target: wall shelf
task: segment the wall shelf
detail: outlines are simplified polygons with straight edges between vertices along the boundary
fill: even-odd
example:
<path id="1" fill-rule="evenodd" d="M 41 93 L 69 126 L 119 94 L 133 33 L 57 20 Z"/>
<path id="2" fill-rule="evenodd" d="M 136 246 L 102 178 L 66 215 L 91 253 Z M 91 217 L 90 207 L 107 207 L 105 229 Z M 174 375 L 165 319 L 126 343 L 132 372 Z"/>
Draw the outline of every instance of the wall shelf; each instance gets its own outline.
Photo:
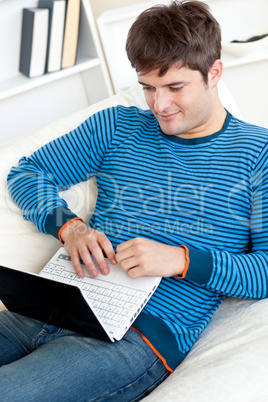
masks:
<path id="1" fill-rule="evenodd" d="M 232 56 L 228 54 L 224 53 L 222 55 L 222 59 L 224 64 L 224 68 L 230 68 L 244 65 L 268 60 L 268 49 L 267 52 L 263 52 L 239 57 Z"/>
<path id="2" fill-rule="evenodd" d="M 0 101 L 5 99 L 22 93 L 29 90 L 37 88 L 57 80 L 65 78 L 92 68 L 100 65 L 99 59 L 97 58 L 88 59 L 84 58 L 77 61 L 77 64 L 73 67 L 34 78 L 29 79 L 21 74 L 7 80 L 0 82 Z"/>
<path id="3" fill-rule="evenodd" d="M 22 18 L 22 8 L 27 7 L 36 7 L 39 0 L 2 0 L 0 4 L 0 50 L 1 54 L 0 75 L 0 115 L 1 127 L 0 142 L 11 139 L 42 127 L 42 126 L 76 111 L 80 108 L 85 107 L 112 94 L 113 92 L 107 68 L 102 51 L 89 0 L 81 0 L 81 6 L 77 61 L 75 66 L 34 78 L 28 78 L 18 71 L 19 62 Z M 35 116 L 34 120 L 30 116 L 30 111 L 35 109 L 37 98 L 40 103 L 40 116 Z M 23 115 L 22 109 L 24 109 L 25 121 L 23 125 L 12 117 L 17 114 Z"/>

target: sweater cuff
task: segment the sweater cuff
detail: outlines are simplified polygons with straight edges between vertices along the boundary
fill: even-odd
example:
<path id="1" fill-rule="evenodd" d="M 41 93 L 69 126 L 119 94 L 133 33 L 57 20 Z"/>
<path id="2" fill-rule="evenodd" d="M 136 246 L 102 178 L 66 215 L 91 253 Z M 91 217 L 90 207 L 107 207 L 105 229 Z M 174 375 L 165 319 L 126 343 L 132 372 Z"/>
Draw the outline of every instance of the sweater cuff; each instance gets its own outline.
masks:
<path id="1" fill-rule="evenodd" d="M 199 250 L 191 248 L 188 248 L 189 252 L 189 260 L 190 260 L 188 269 L 185 278 L 187 280 L 199 283 L 199 284 L 203 285 L 208 283 L 211 277 L 213 269 L 213 263 L 212 252 L 205 250 Z"/>
<path id="2" fill-rule="evenodd" d="M 47 215 L 45 223 L 45 229 L 46 233 L 51 235 L 57 239 L 59 240 L 59 235 L 58 235 L 60 230 L 65 224 L 71 220 L 78 217 L 75 214 L 67 208 L 62 206 L 61 206 L 54 209 Z"/>
<path id="3" fill-rule="evenodd" d="M 186 261 L 184 269 L 181 275 L 175 275 L 175 278 L 184 279 L 186 275 L 189 268 L 190 261 L 189 256 L 189 249 L 184 245 L 179 246 L 183 248 L 184 248 L 185 252 L 185 257 Z"/>

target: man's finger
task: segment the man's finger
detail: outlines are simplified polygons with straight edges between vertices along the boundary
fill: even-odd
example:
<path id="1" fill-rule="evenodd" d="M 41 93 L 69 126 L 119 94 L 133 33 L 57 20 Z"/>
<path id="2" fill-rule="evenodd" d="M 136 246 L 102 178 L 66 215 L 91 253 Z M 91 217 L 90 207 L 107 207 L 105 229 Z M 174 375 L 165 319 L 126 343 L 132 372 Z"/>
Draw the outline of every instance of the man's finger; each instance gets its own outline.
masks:
<path id="1" fill-rule="evenodd" d="M 73 266 L 77 274 L 80 278 L 84 277 L 84 271 L 81 265 L 80 258 L 80 256 L 78 250 L 71 250 L 73 251 L 69 252 Z"/>
<path id="2" fill-rule="evenodd" d="M 89 273 L 92 277 L 97 277 L 98 275 L 98 270 L 93 262 L 89 249 L 86 247 L 80 250 L 80 256 Z"/>
<path id="3" fill-rule="evenodd" d="M 100 270 L 103 275 L 107 275 L 109 272 L 109 268 L 104 256 L 103 252 L 100 246 L 98 244 L 93 247 L 90 250 L 95 259 Z"/>
<path id="4" fill-rule="evenodd" d="M 104 233 L 100 232 L 98 236 L 98 242 L 102 250 L 104 257 L 106 257 L 109 259 L 110 263 L 114 265 L 118 263 L 117 262 L 115 256 L 115 252 L 113 247 L 110 241 L 106 236 Z"/>

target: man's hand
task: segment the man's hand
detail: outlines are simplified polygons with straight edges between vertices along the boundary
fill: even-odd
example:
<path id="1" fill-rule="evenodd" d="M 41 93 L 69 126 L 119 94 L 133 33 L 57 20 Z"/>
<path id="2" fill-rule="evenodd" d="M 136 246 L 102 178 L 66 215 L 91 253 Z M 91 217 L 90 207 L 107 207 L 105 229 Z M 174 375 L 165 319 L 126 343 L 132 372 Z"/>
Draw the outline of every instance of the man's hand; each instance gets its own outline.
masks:
<path id="1" fill-rule="evenodd" d="M 61 239 L 63 240 L 66 251 L 70 254 L 72 263 L 77 274 L 80 278 L 84 276 L 84 272 L 80 262 L 80 258 L 82 259 L 92 277 L 98 276 L 98 272 L 92 260 L 91 255 L 93 255 L 99 267 L 102 274 L 105 275 L 109 273 L 109 268 L 104 256 L 105 253 L 111 264 L 115 265 L 117 262 L 115 258 L 115 253 L 111 243 L 104 233 L 93 229 L 80 220 L 74 220 L 63 229 L 61 233 Z"/>
<path id="2" fill-rule="evenodd" d="M 186 260 L 185 252 L 184 248 L 167 245 L 143 238 L 136 238 L 127 241 L 117 246 L 117 250 L 116 259 L 123 270 L 127 272 L 130 277 L 135 278 L 142 276 L 154 276 L 169 277 L 182 274 L 185 268 Z"/>

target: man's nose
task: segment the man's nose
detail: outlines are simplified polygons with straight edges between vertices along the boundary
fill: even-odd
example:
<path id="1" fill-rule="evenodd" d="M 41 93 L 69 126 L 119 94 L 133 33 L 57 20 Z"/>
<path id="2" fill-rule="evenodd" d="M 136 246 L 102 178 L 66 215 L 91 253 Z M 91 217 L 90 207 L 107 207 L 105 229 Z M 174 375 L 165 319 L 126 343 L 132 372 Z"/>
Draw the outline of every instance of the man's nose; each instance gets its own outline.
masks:
<path id="1" fill-rule="evenodd" d="M 171 97 L 169 93 L 165 90 L 159 90 L 161 91 L 156 91 L 155 93 L 154 108 L 157 113 L 162 113 L 169 108 L 172 103 Z"/>

